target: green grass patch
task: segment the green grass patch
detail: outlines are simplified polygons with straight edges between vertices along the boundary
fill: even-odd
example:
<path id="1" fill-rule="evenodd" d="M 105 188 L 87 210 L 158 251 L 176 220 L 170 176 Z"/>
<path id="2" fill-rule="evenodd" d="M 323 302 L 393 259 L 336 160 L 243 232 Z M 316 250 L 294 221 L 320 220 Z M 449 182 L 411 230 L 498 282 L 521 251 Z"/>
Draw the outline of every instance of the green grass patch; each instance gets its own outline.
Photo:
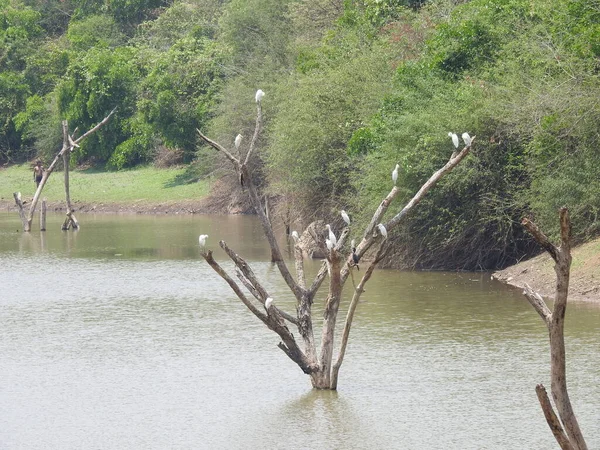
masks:
<path id="1" fill-rule="evenodd" d="M 208 195 L 211 181 L 205 180 L 190 183 L 185 168 L 158 169 L 150 166 L 140 168 L 115 172 L 101 171 L 96 169 L 74 170 L 70 171 L 70 191 L 72 200 L 82 202 L 104 202 L 108 203 L 129 202 L 161 202 L 191 200 L 198 200 Z M 35 190 L 32 171 L 29 165 L 24 164 L 0 169 L 0 200 L 12 200 L 14 191 L 20 191 L 25 199 L 33 197 Z M 59 201 L 64 199 L 64 176 L 63 172 L 54 171 L 47 182 L 42 195 L 50 201 Z"/>

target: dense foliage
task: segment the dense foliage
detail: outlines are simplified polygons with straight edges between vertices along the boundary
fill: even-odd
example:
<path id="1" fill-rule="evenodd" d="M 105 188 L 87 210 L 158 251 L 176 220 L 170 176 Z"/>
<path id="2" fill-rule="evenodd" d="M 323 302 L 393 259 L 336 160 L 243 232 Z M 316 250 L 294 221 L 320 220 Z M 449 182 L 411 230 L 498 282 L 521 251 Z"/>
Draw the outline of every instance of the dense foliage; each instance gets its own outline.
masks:
<path id="1" fill-rule="evenodd" d="M 391 263 L 401 266 L 433 268 L 488 269 L 511 263 L 535 250 L 518 223 L 525 214 L 533 217 L 544 229 L 556 230 L 556 209 L 563 204 L 571 208 L 575 238 L 583 240 L 600 232 L 599 130 L 600 118 L 600 0 L 229 0 L 103 0 L 0 0 L 0 162 L 24 161 L 38 154 L 47 158 L 60 147 L 60 121 L 66 117 L 74 128 L 86 129 L 118 106 L 117 117 L 79 148 L 72 163 L 89 163 L 119 169 L 160 159 L 196 164 L 207 174 L 215 162 L 197 142 L 194 128 L 203 128 L 227 144 L 240 131 L 249 142 L 254 118 L 252 99 L 255 89 L 263 88 L 266 125 L 257 162 L 265 189 L 278 197 L 280 209 L 307 221 L 316 215 L 335 219 L 344 206 L 359 224 L 391 187 L 390 173 L 396 163 L 402 168 L 398 185 L 405 201 L 454 151 L 447 131 L 477 135 L 472 155 L 436 188 L 394 238 L 399 242 Z"/>

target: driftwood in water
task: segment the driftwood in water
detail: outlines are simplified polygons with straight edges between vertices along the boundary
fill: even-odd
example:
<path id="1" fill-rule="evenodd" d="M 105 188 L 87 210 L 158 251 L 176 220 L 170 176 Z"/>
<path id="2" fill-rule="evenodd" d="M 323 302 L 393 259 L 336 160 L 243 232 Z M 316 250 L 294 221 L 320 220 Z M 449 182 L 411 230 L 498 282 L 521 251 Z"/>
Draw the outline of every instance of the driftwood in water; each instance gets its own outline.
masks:
<path id="1" fill-rule="evenodd" d="M 240 182 L 247 190 L 251 202 L 260 220 L 271 251 L 271 260 L 275 263 L 296 301 L 296 315 L 285 313 L 258 280 L 246 262 L 229 248 L 223 240 L 219 244 L 235 264 L 236 276 L 258 302 L 259 307 L 246 296 L 239 285 L 213 258 L 212 251 L 202 248 L 202 255 L 207 262 L 229 285 L 239 298 L 257 318 L 279 335 L 282 341 L 279 346 L 304 372 L 310 375 L 313 387 L 320 389 L 337 389 L 339 371 L 344 357 L 354 313 L 360 297 L 377 263 L 385 252 L 386 239 L 378 227 L 392 202 L 401 193 L 395 185 L 383 200 L 362 235 L 362 239 L 354 254 L 347 248 L 346 241 L 350 233 L 350 225 L 344 228 L 337 239 L 337 243 L 327 248 L 321 235 L 317 237 L 326 259 L 308 288 L 305 278 L 302 250 L 296 241 L 294 254 L 296 270 L 296 279 L 292 276 L 282 255 L 267 213 L 269 207 L 263 203 L 248 165 L 262 126 L 262 105 L 257 101 L 257 116 L 254 134 L 245 158 L 241 154 L 237 157 L 223 146 L 209 138 L 197 130 L 201 138 L 209 145 L 224 155 L 231 162 Z M 360 258 L 372 248 L 376 257 L 367 269 L 355 290 L 345 324 L 338 358 L 333 365 L 334 333 L 344 284 L 355 265 L 352 258 Z M 446 165 L 433 174 L 406 206 L 388 222 L 383 225 L 390 232 L 443 176 L 452 170 L 470 152 L 471 144 L 458 153 L 453 153 Z M 324 317 L 319 350 L 314 339 L 312 306 L 318 291 L 328 274 L 330 278 L 328 293 L 324 300 Z M 303 350 L 289 330 L 288 325 L 296 326 L 304 345 Z"/>
<path id="2" fill-rule="evenodd" d="M 107 123 L 110 118 L 116 110 L 116 107 L 99 123 L 80 137 L 74 140 L 68 133 L 68 126 L 67 121 L 63 121 L 63 145 L 48 168 L 43 173 L 42 179 L 38 186 L 27 214 L 25 213 L 22 202 L 16 200 L 21 197 L 21 193 L 14 193 L 15 201 L 17 205 L 23 226 L 23 231 L 27 232 L 31 231 L 33 219 L 38 202 L 44 187 L 49 177 L 56 167 L 57 163 L 65 154 L 69 155 L 77 144 L 96 131 L 102 126 Z M 68 207 L 69 209 L 70 198 L 68 199 Z"/>
<path id="3" fill-rule="evenodd" d="M 566 359 L 564 337 L 564 323 L 567 304 L 571 262 L 570 241 L 571 224 L 567 208 L 561 208 L 559 214 L 560 219 L 561 243 L 559 247 L 552 244 L 548 238 L 534 223 L 527 219 L 523 219 L 522 223 L 525 228 L 550 255 L 555 260 L 556 286 L 553 310 L 548 307 L 540 295 L 534 291 L 530 286 L 526 285 L 524 294 L 530 303 L 543 320 L 548 329 L 549 333 L 551 360 L 551 392 L 558 414 L 558 418 L 548 397 L 545 388 L 540 384 L 536 386 L 536 392 L 548 424 L 560 447 L 564 450 L 587 450 L 587 446 L 572 407 L 568 394 L 566 376 Z"/>

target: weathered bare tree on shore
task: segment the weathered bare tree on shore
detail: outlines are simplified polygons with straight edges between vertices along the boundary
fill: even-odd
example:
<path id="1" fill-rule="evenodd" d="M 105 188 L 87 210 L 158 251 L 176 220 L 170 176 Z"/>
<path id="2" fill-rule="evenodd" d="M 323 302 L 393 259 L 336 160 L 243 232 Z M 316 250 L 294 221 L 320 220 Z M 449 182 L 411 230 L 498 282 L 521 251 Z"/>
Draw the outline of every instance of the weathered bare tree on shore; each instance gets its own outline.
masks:
<path id="1" fill-rule="evenodd" d="M 57 163 L 62 157 L 64 166 L 65 176 L 64 180 L 67 208 L 67 216 L 61 229 L 65 230 L 72 226 L 77 229 L 79 225 L 73 213 L 70 197 L 69 186 L 69 165 L 70 155 L 73 150 L 80 142 L 106 124 L 117 108 L 114 108 L 104 119 L 77 139 L 73 138 L 75 133 L 69 134 L 68 127 L 68 123 L 65 119 L 62 123 L 63 139 L 63 145 L 48 168 L 44 172 L 27 214 L 25 212 L 24 205 L 22 201 L 20 191 L 13 194 L 16 204 L 19 209 L 19 213 L 23 226 L 23 231 L 27 232 L 31 231 L 32 222 L 39 199 L 45 185 L 49 177 L 56 167 Z"/>
<path id="2" fill-rule="evenodd" d="M 571 224 L 567 208 L 563 207 L 559 210 L 561 243 L 559 247 L 552 244 L 548 238 L 534 223 L 527 219 L 523 219 L 522 225 L 550 255 L 555 260 L 556 288 L 552 312 L 539 294 L 534 291 L 528 284 L 525 288 L 524 294 L 530 303 L 542 318 L 548 329 L 549 333 L 551 360 L 551 393 L 558 412 L 557 416 L 548 397 L 545 387 L 541 384 L 536 385 L 536 392 L 548 424 L 560 447 L 564 450 L 587 450 L 587 446 L 574 413 L 567 390 L 566 371 L 566 359 L 564 337 L 564 324 L 568 294 L 571 261 L 570 242 Z"/>
<path id="3" fill-rule="evenodd" d="M 236 275 L 241 283 L 262 306 L 259 306 L 246 295 L 240 286 L 215 260 L 211 251 L 202 246 L 202 255 L 209 265 L 219 274 L 254 315 L 282 338 L 278 347 L 310 377 L 313 387 L 320 389 L 337 389 L 339 371 L 344 357 L 355 310 L 365 286 L 379 261 L 383 258 L 387 248 L 385 230 L 393 230 L 421 200 L 431 188 L 469 153 L 471 145 L 466 146 L 462 151 L 453 153 L 449 161 L 431 176 L 410 201 L 390 220 L 381 227 L 382 220 L 389 207 L 400 191 L 395 185 L 378 206 L 362 235 L 362 240 L 356 248 L 356 255 L 359 259 L 369 251 L 373 257 L 355 288 L 346 318 L 337 360 L 333 363 L 334 349 L 334 333 L 344 285 L 353 268 L 353 256 L 346 246 L 346 240 L 350 233 L 349 225 L 344 229 L 335 243 L 325 251 L 327 258 L 309 286 L 306 281 L 301 247 L 295 244 L 295 258 L 296 280 L 292 275 L 283 258 L 272 227 L 248 166 L 262 127 L 262 104 L 257 100 L 257 114 L 255 130 L 246 155 L 237 158 L 223 146 L 209 138 L 197 130 L 203 140 L 226 157 L 232 164 L 243 186 L 247 188 L 250 200 L 260 220 L 271 250 L 272 259 L 296 300 L 296 314 L 290 314 L 276 306 L 277 300 L 273 301 L 248 264 L 222 241 L 218 243 L 234 263 Z M 312 306 L 319 289 L 330 272 L 328 293 L 325 299 L 324 316 L 319 351 L 315 340 L 313 328 Z M 288 327 L 289 323 L 296 326 L 303 342 L 303 349 Z"/>

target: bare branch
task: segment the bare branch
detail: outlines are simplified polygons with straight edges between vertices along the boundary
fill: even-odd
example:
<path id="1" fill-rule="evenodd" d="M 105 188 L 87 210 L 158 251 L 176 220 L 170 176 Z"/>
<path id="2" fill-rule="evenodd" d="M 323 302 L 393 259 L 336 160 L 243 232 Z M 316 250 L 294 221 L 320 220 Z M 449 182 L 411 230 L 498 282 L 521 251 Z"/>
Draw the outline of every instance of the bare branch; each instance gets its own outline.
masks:
<path id="1" fill-rule="evenodd" d="M 116 112 L 118 108 L 116 106 L 103 120 L 94 127 L 85 133 L 74 141 L 73 145 L 76 145 L 88 136 L 95 132 L 96 131 L 101 127 L 107 123 L 112 115 Z"/>
<path id="2" fill-rule="evenodd" d="M 211 146 L 218 151 L 222 152 L 232 163 L 234 165 L 236 172 L 239 172 L 240 161 L 236 158 L 227 150 L 222 146 L 216 142 L 212 140 L 206 136 L 198 129 L 196 130 L 200 136 L 207 144 Z"/>
<path id="3" fill-rule="evenodd" d="M 557 442 L 562 450 L 575 450 L 571 443 L 564 430 L 560 421 L 554 411 L 546 390 L 542 384 L 538 384 L 536 387 L 536 393 L 543 412 L 547 422 Z"/>
<path id="4" fill-rule="evenodd" d="M 262 128 L 262 111 L 261 102 L 257 102 L 257 115 L 255 128 L 253 136 L 247 153 L 245 159 L 243 163 L 244 166 L 248 164 L 251 155 L 256 145 L 257 140 L 260 132 Z"/>
<path id="5" fill-rule="evenodd" d="M 526 282 L 523 293 L 526 297 L 529 302 L 542 318 L 547 326 L 549 326 L 552 316 L 552 314 L 550 310 L 539 293 L 535 292 Z"/>
<path id="6" fill-rule="evenodd" d="M 382 242 L 379 247 L 376 255 L 374 259 L 369 265 L 357 287 L 356 287 L 348 310 L 344 327 L 342 334 L 340 349 L 337 360 L 332 368 L 331 386 L 332 390 L 337 388 L 337 383 L 339 370 L 343 362 L 355 311 L 361 296 L 364 291 L 364 287 L 371 277 L 374 270 L 383 257 L 385 253 L 383 242 Z"/>
<path id="7" fill-rule="evenodd" d="M 449 172 L 468 154 L 472 147 L 475 137 L 473 135 L 470 145 L 465 147 L 460 153 L 456 154 L 453 153 L 449 161 L 440 169 L 434 173 L 402 210 L 387 223 L 385 225 L 386 229 L 389 231 L 395 227 L 410 210 L 419 203 L 428 191 L 437 184 L 437 183 L 443 176 Z"/>
<path id="8" fill-rule="evenodd" d="M 268 320 L 267 315 L 257 308 L 244 294 L 237 284 L 227 273 L 214 259 L 212 255 L 212 250 L 201 254 L 207 262 L 219 276 L 225 280 L 238 297 L 248 308 L 252 313 L 260 319 L 263 323 L 268 324 Z"/>
<path id="9" fill-rule="evenodd" d="M 550 255 L 554 260 L 556 262 L 558 262 L 558 254 L 559 252 L 555 245 L 551 243 L 547 236 L 538 228 L 538 226 L 527 218 L 523 218 L 521 222 L 522 225 L 534 238 Z"/>
<path id="10" fill-rule="evenodd" d="M 250 291 L 257 300 L 264 304 L 266 300 L 270 296 L 266 290 L 258 280 L 258 279 L 246 261 L 229 248 L 224 241 L 220 241 L 219 244 L 236 265 L 236 270 L 239 270 L 243 276 L 248 282 L 248 285 L 238 274 L 238 277 Z M 296 325 L 298 324 L 298 319 L 286 312 L 281 310 L 274 305 L 270 307 L 276 310 L 283 318 Z"/>

